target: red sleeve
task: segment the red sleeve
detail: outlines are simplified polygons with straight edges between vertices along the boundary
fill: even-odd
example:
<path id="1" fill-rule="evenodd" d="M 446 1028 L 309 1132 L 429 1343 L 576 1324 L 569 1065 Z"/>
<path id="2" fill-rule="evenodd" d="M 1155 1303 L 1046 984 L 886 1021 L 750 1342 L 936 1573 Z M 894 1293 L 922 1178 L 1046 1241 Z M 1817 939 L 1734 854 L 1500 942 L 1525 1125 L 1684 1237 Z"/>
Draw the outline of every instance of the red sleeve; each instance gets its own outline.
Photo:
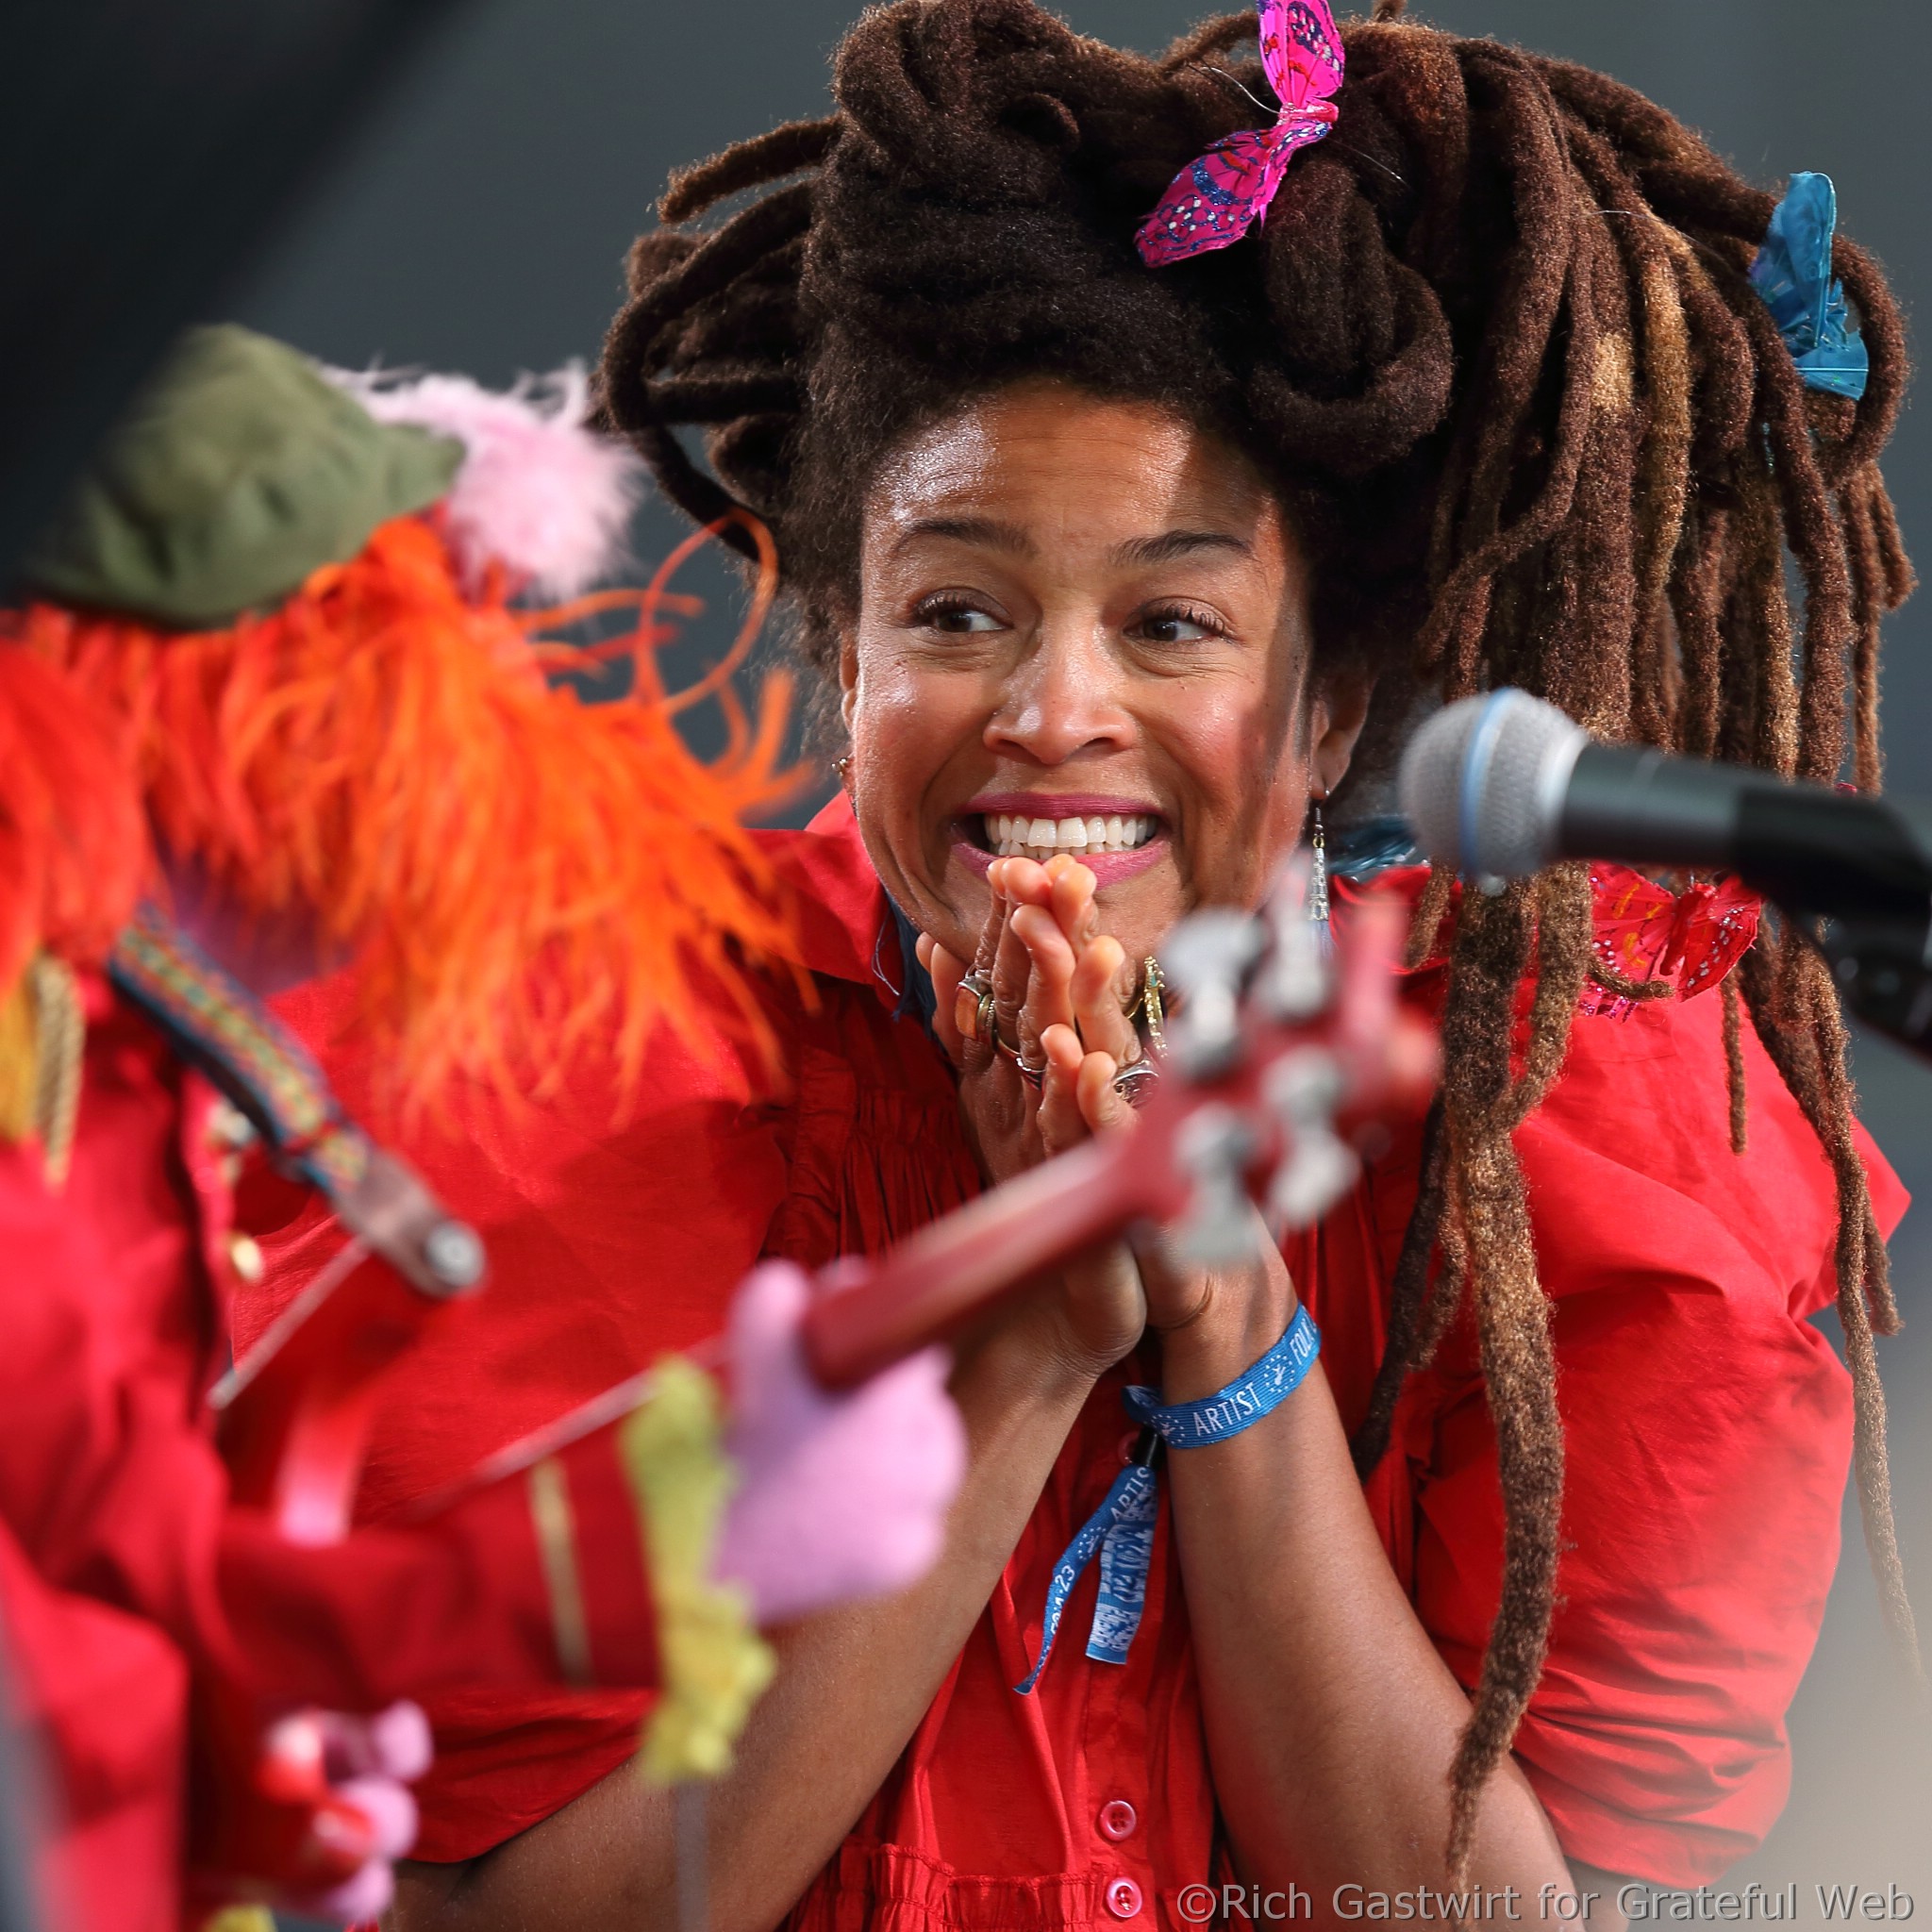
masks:
<path id="1" fill-rule="evenodd" d="M 1748 1152 L 1729 1152 L 1720 1002 L 1712 997 L 1577 1022 L 1562 1081 L 1518 1136 L 1542 1280 L 1550 1295 L 1566 1446 L 1564 1547 L 1548 1665 L 1515 1747 L 1571 1857 L 1677 1888 L 1704 1885 L 1758 1843 L 1783 1807 L 1790 1783 L 1785 1715 L 1812 1652 L 1836 1563 L 1851 1434 L 1850 1381 L 1825 1336 L 1808 1320 L 1831 1296 L 1836 1210 L 1825 1157 L 1747 1025 Z M 1502 1532 L 1493 1434 L 1465 1334 L 1418 1390 L 1427 1437 L 1419 1474 L 1415 1591 L 1420 1614 L 1459 1679 L 1472 1684 L 1497 1600 Z M 1877 1151 L 1861 1139 L 1881 1225 L 1890 1233 L 1905 1208 L 1904 1191 Z"/>
<path id="2" fill-rule="evenodd" d="M 567 1501 L 548 1548 L 541 1548 L 528 1475 L 513 1476 L 472 1494 L 421 1528 L 358 1530 L 341 1544 L 310 1549 L 290 1545 L 259 1511 L 231 1510 L 223 1522 L 219 1582 L 229 1635 L 255 1689 L 344 1708 L 375 1708 L 401 1697 L 541 1691 L 547 1703 L 565 1699 L 569 1683 L 643 1690 L 658 1680 L 654 1614 L 636 1504 L 608 1428 L 572 1447 L 550 1465 Z"/>

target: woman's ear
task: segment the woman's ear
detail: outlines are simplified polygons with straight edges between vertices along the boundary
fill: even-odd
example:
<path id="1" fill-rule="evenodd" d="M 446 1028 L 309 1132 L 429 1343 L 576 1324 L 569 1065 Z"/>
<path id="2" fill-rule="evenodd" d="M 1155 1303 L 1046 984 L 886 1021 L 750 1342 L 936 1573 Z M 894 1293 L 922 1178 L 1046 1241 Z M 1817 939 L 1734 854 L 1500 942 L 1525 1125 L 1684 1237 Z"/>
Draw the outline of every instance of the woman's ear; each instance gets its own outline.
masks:
<path id="1" fill-rule="evenodd" d="M 855 630 L 849 625 L 841 629 L 839 656 L 839 677 L 841 690 L 840 709 L 841 724 L 849 739 L 857 701 L 858 671 Z"/>
<path id="2" fill-rule="evenodd" d="M 1310 787 L 1316 796 L 1324 798 L 1333 794 L 1346 774 L 1367 718 L 1375 680 L 1373 675 L 1362 668 L 1342 668 L 1324 677 L 1311 710 Z"/>

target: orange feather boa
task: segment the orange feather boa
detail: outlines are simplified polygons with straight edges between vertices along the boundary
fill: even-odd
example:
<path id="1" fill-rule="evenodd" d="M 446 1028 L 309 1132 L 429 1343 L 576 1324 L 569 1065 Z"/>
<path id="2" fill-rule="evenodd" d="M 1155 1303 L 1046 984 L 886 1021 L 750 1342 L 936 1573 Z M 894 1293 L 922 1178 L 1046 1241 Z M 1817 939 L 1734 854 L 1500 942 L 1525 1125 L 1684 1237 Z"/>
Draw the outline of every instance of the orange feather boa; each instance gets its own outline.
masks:
<path id="1" fill-rule="evenodd" d="M 380 527 L 355 560 L 317 572 L 285 606 L 221 631 L 182 635 L 39 603 L 1 619 L 0 687 L 0 998 L 39 946 L 97 958 L 142 889 L 159 890 L 142 821 L 167 853 L 187 858 L 247 918 L 312 917 L 324 950 L 356 959 L 359 1025 L 405 1107 L 430 1100 L 455 1076 L 537 1094 L 592 1037 L 630 1078 L 654 1024 L 691 1024 L 699 977 L 755 1010 L 738 973 L 741 953 L 784 954 L 785 919 L 742 819 L 782 802 L 801 776 L 781 759 L 788 690 L 772 680 L 754 724 L 716 672 L 702 690 L 724 704 L 732 742 L 715 763 L 694 758 L 675 725 L 651 662 L 672 558 L 648 591 L 537 614 L 509 608 L 499 585 L 466 598 L 433 520 L 404 518 Z M 593 705 L 551 683 L 545 669 L 623 651 L 637 660 L 634 695 Z M 546 628 L 616 600 L 637 608 L 636 632 L 591 654 L 543 641 Z M 775 576 L 770 558 L 734 663 L 761 622 Z"/>

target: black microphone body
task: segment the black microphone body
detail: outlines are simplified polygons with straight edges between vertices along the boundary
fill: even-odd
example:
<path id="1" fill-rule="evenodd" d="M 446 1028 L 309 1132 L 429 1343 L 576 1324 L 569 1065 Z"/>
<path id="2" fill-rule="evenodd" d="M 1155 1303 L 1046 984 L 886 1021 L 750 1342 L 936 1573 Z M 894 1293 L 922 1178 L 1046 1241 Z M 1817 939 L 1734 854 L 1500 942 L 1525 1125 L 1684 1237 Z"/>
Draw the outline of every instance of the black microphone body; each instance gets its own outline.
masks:
<path id="1" fill-rule="evenodd" d="M 1916 924 L 1923 939 L 1932 926 L 1932 814 L 1901 802 L 1778 780 L 1754 771 L 1667 756 L 1654 750 L 1588 743 L 1577 753 L 1557 815 L 1549 857 L 1612 858 L 1634 864 L 1727 871 L 1797 915 Z"/>
<path id="2" fill-rule="evenodd" d="M 1780 779 L 1762 772 L 1671 756 L 1652 749 L 1597 744 L 1558 710 L 1516 691 L 1499 691 L 1449 707 L 1418 733 L 1402 763 L 1404 810 L 1430 857 L 1476 879 L 1523 876 L 1558 858 L 1598 858 L 1646 868 L 1730 872 L 1779 908 L 1824 952 L 1847 1008 L 1868 1022 L 1932 1058 L 1932 807 Z"/>

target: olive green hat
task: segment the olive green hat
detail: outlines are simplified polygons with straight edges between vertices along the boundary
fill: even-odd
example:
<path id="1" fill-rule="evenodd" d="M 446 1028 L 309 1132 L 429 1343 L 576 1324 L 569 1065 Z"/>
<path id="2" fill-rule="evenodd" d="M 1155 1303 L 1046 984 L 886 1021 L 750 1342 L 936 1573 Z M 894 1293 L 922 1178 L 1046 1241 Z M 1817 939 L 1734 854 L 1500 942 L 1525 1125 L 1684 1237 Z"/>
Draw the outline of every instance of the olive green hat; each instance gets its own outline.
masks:
<path id="1" fill-rule="evenodd" d="M 427 507 L 449 491 L 465 455 L 462 443 L 412 426 L 378 424 L 359 403 L 288 346 L 233 325 L 192 329 L 94 458 L 59 515 L 32 547 L 19 573 L 33 591 L 66 603 L 131 615 L 169 629 L 222 628 L 247 610 L 272 608 L 292 594 L 317 567 L 355 558 L 379 524 Z"/>

